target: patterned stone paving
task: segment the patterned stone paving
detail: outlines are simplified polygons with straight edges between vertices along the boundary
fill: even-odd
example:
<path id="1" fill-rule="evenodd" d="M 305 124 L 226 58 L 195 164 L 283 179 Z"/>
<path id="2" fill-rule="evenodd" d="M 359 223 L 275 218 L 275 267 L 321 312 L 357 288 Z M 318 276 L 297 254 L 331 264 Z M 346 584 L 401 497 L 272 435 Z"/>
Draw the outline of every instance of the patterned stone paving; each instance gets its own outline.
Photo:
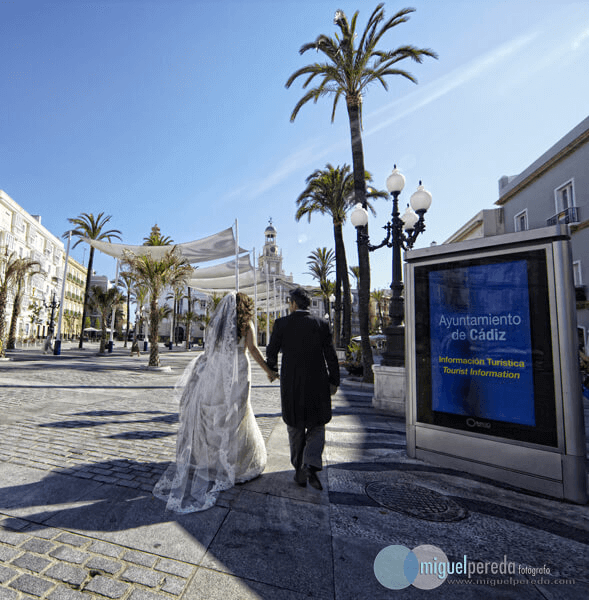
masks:
<path id="1" fill-rule="evenodd" d="M 121 353 L 100 358 L 80 352 L 67 359 L 35 356 L 34 351 L 15 354 L 15 361 L 0 364 L 0 461 L 143 491 L 150 491 L 174 456 L 179 407 L 174 397 L 174 383 L 195 354 L 178 353 L 162 354 L 162 363 L 171 366 L 170 372 L 145 369 L 146 355 L 138 359 Z M 22 600 L 33 598 L 52 600 L 86 600 L 90 598 L 133 600 L 148 600 L 180 598 L 195 570 L 195 566 L 54 528 L 42 527 L 38 524 L 0 514 L 0 600 Z M 252 365 L 253 409 L 266 442 L 279 419 L 279 399 L 276 387 L 266 386 L 261 369 Z M 217 504 L 227 507 L 238 490 L 223 492 Z"/>
<path id="2" fill-rule="evenodd" d="M 131 600 L 150 599 L 176 599 L 180 597 L 196 568 L 192 565 L 123 547 L 53 528 L 29 530 L 29 523 L 22 519 L 5 518 L 0 520 L 0 598 L 17 600 L 21 598 L 40 597 L 50 600 L 79 600 L 93 598 L 122 598 Z"/>

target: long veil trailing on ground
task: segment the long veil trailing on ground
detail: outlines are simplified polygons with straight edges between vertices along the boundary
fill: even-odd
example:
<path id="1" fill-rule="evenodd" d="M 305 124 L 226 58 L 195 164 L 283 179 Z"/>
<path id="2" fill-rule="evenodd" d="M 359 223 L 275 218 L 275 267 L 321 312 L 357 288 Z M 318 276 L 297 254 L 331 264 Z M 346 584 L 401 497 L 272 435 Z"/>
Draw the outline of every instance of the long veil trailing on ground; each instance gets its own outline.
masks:
<path id="1" fill-rule="evenodd" d="M 220 492 L 232 487 L 235 483 L 237 456 L 237 445 L 234 433 L 237 429 L 239 417 L 234 390 L 238 375 L 236 301 L 235 293 L 223 297 L 206 330 L 204 353 L 189 364 L 176 386 L 176 392 L 179 398 L 179 426 L 176 451 L 176 463 L 170 466 L 156 485 L 153 492 L 156 497 L 167 501 L 167 508 L 176 512 L 191 512 L 205 510 L 214 505 Z"/>

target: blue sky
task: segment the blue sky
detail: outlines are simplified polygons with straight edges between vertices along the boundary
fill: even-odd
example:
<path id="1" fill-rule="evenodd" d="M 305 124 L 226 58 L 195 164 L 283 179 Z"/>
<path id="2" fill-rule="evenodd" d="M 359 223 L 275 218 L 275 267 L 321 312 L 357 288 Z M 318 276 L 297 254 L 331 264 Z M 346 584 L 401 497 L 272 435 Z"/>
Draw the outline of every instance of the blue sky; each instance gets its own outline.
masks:
<path id="1" fill-rule="evenodd" d="M 334 34 L 333 13 L 340 7 L 349 17 L 358 9 L 361 30 L 377 2 L 337 0 L 162 1 L 126 0 L 74 2 L 20 0 L 0 3 L 0 187 L 31 214 L 42 214 L 43 224 L 57 236 L 68 229 L 67 218 L 86 212 L 106 212 L 127 243 L 140 244 L 155 223 L 177 243 L 208 236 L 239 221 L 240 245 L 260 251 L 268 219 L 272 217 L 284 257 L 284 268 L 300 282 L 311 283 L 306 264 L 308 253 L 320 246 L 334 247 L 331 221 L 321 216 L 295 223 L 295 202 L 309 173 L 326 165 L 352 164 L 346 106 L 341 103 L 334 124 L 330 124 L 331 100 L 305 106 L 293 124 L 289 115 L 303 91 L 297 82 L 288 91 L 283 85 L 292 72 L 317 58 L 313 51 L 300 57 L 298 49 L 321 33 Z M 421 0 L 384 3 L 388 15 L 409 5 L 417 9 L 408 23 L 398 26 L 382 40 L 385 49 L 409 43 L 437 51 L 440 59 L 405 65 L 418 79 L 418 86 L 399 77 L 390 79 L 388 93 L 374 85 L 364 97 L 364 145 L 366 166 L 381 190 L 394 162 L 408 179 L 400 201 L 405 204 L 421 179 L 434 198 L 426 219 L 427 230 L 419 239 L 416 248 L 442 242 L 472 216 L 496 202 L 498 178 L 519 173 L 589 114 L 589 2 L 534 0 Z M 391 278 L 391 250 L 383 249 L 371 254 L 373 287 L 387 287 Z M 374 243 L 383 237 L 380 228 L 389 217 L 390 202 L 381 200 L 370 226 Z M 344 230 L 350 265 L 357 264 L 355 233 L 349 221 Z M 114 277 L 114 258 L 97 256 L 96 271 Z M 78 260 L 88 257 L 80 245 L 73 253 Z"/>

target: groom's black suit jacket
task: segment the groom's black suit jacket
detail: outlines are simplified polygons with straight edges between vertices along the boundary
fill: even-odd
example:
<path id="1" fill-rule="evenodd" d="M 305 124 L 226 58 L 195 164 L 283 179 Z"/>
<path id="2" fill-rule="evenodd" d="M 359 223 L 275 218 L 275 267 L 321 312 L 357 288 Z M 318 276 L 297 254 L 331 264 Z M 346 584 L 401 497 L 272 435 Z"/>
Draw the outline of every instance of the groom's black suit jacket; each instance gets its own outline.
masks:
<path id="1" fill-rule="evenodd" d="M 288 316 L 276 320 L 266 352 L 268 366 L 273 369 L 277 369 L 278 353 L 282 351 L 282 360 L 280 377 L 281 389 L 282 417 L 286 424 L 297 427 L 310 427 L 327 423 L 331 418 L 331 405 L 330 384 L 339 385 L 340 381 L 339 366 L 328 323 L 324 320 L 313 316 L 307 311 L 296 311 Z"/>

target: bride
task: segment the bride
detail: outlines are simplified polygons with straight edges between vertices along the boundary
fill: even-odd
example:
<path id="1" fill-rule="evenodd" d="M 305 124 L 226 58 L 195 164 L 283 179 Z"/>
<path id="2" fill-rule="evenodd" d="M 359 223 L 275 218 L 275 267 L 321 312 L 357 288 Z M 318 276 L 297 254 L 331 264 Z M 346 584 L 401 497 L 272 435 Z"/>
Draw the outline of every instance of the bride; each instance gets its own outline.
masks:
<path id="1" fill-rule="evenodd" d="M 214 505 L 220 492 L 258 476 L 263 472 L 266 462 L 265 445 L 250 404 L 250 366 L 246 348 L 272 381 L 277 376 L 267 365 L 255 342 L 252 320 L 254 313 L 253 301 L 243 293 L 230 293 L 221 300 L 206 330 L 205 352 L 190 363 L 176 386 L 179 402 L 179 427 L 176 449 L 176 462 L 169 467 L 155 486 L 153 495 L 167 502 L 167 509 L 183 513 L 206 510 Z"/>

